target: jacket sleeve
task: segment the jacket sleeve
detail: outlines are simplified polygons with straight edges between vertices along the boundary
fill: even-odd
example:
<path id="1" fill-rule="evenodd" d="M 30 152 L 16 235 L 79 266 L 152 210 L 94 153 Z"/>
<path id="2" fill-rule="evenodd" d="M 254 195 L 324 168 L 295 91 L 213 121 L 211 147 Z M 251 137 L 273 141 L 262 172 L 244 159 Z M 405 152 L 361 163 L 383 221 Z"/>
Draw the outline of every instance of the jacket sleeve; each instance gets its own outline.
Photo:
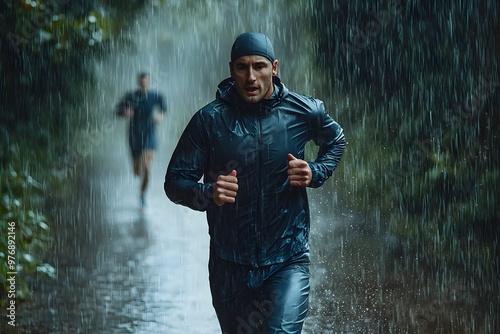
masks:
<path id="1" fill-rule="evenodd" d="M 172 156 L 167 168 L 164 185 L 164 189 L 167 196 L 174 203 L 183 205 L 195 210 L 204 211 L 211 205 L 215 205 L 212 199 L 212 185 L 201 183 L 200 180 L 204 173 L 204 168 L 207 164 L 207 148 L 208 138 L 201 113 L 197 112 L 192 118 L 181 136 Z"/>
<path id="2" fill-rule="evenodd" d="M 133 106 L 133 93 L 126 93 L 120 100 L 117 104 L 115 108 L 115 114 L 118 116 L 123 116 L 126 109 L 128 108 L 132 108 Z"/>
<path id="3" fill-rule="evenodd" d="M 161 112 L 166 113 L 167 111 L 167 106 L 166 101 L 164 97 L 164 96 L 159 93 L 157 93 L 157 102 Z"/>
<path id="4" fill-rule="evenodd" d="M 312 180 L 309 186 L 313 188 L 320 187 L 333 173 L 333 172 L 339 163 L 346 145 L 343 130 L 340 125 L 336 122 L 326 113 L 323 102 L 317 100 L 318 106 L 318 110 L 313 115 L 312 139 L 319 148 L 317 159 L 313 162 L 308 162 L 312 171 Z"/>

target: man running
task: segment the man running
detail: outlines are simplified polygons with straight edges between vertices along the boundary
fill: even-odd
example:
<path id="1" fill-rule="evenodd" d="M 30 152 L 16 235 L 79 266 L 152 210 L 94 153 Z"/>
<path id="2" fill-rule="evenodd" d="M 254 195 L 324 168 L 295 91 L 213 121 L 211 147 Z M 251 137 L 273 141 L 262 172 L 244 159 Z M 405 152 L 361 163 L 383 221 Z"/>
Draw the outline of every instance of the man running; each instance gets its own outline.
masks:
<path id="1" fill-rule="evenodd" d="M 271 42 L 268 37 L 260 33 L 250 32 L 237 37 L 231 49 L 230 77 L 219 84 L 215 100 L 195 113 L 181 136 L 167 169 L 164 187 L 167 195 L 172 201 L 207 213 L 210 239 L 209 277 L 213 303 L 223 334 L 250 333 L 300 333 L 308 310 L 309 282 L 309 243 L 310 217 L 306 187 L 319 187 L 330 177 L 341 159 L 345 146 L 343 130 L 326 112 L 322 101 L 289 91 L 277 76 L 278 65 Z M 311 140 L 320 147 L 316 161 L 304 161 L 305 144 Z"/>
<path id="2" fill-rule="evenodd" d="M 161 94 L 157 91 L 150 90 L 150 75 L 147 73 L 140 73 L 137 78 L 138 82 L 138 88 L 134 91 L 126 94 L 117 105 L 117 115 L 130 119 L 129 134 L 129 145 L 133 161 L 133 170 L 135 175 L 142 178 L 140 193 L 140 204 L 143 210 L 146 206 L 145 194 L 149 181 L 150 168 L 152 161 L 154 151 L 157 145 L 155 131 L 156 125 L 162 121 L 163 115 L 167 110 L 165 100 Z"/>

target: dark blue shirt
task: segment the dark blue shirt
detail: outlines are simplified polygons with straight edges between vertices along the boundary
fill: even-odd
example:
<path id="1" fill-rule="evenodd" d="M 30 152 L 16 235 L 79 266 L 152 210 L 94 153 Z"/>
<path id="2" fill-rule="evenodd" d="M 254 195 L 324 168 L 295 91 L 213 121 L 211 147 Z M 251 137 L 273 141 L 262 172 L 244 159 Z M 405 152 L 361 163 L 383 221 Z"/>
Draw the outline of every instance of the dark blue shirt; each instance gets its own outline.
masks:
<path id="1" fill-rule="evenodd" d="M 129 144 L 133 157 L 135 158 L 139 157 L 144 149 L 156 149 L 155 123 L 153 117 L 156 106 L 162 112 L 166 112 L 167 109 L 165 101 L 162 95 L 156 91 L 148 91 L 144 92 L 140 90 L 136 90 L 136 91 L 126 94 L 117 107 L 119 113 L 124 111 L 124 109 L 129 108 L 133 109 L 134 114 L 130 122 L 129 133 Z"/>

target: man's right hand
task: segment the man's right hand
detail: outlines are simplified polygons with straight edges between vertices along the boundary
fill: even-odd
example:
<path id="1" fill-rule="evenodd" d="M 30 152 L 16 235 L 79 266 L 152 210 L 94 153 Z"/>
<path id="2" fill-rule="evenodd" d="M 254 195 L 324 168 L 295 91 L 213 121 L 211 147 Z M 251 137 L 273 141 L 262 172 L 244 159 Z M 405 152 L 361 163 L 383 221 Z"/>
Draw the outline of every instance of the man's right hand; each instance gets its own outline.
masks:
<path id="1" fill-rule="evenodd" d="M 220 175 L 217 179 L 213 186 L 213 200 L 218 206 L 222 206 L 226 203 L 235 203 L 235 198 L 237 194 L 238 188 L 238 180 L 236 176 L 236 170 L 233 170 L 230 174 L 226 175 Z"/>

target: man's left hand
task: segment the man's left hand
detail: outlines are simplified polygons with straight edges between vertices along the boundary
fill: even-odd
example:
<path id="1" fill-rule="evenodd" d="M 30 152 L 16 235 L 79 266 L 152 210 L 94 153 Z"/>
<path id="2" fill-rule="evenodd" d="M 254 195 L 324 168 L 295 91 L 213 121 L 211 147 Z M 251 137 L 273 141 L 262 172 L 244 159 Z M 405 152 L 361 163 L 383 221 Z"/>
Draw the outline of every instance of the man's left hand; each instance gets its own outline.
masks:
<path id="1" fill-rule="evenodd" d="M 308 163 L 304 160 L 298 159 L 289 153 L 288 156 L 288 179 L 291 186 L 302 187 L 307 187 L 311 183 L 312 177 L 312 172 L 310 168 Z"/>

